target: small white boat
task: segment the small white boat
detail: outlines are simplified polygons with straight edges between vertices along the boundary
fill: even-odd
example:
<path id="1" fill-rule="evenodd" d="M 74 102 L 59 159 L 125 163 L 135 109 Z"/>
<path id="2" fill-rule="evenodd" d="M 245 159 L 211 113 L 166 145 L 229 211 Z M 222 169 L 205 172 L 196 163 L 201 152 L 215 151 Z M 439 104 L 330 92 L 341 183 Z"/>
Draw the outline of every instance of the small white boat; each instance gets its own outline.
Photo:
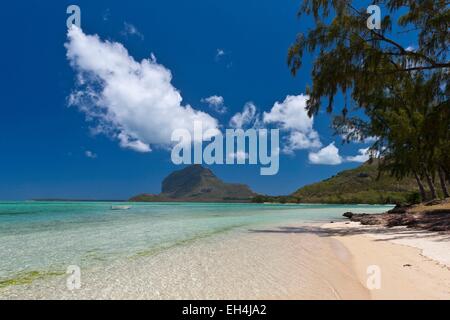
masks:
<path id="1" fill-rule="evenodd" d="M 118 205 L 116 206 L 111 206 L 111 210 L 127 210 L 131 209 L 132 206 L 122 205 Z"/>

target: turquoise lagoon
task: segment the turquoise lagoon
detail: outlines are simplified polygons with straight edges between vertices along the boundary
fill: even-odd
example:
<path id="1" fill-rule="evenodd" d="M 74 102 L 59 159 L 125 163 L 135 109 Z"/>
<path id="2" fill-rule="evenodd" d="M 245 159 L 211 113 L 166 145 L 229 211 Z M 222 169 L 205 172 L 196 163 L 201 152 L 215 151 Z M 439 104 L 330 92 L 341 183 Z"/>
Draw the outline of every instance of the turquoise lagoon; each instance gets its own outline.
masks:
<path id="1" fill-rule="evenodd" d="M 150 255 L 195 241 L 206 241 L 216 235 L 234 231 L 244 232 L 258 225 L 269 225 L 292 222 L 323 222 L 342 219 L 342 215 L 345 211 L 374 213 L 386 211 L 390 207 L 379 205 L 289 205 L 194 203 L 122 203 L 90 202 L 0 202 L 0 287 L 8 284 L 26 282 L 44 275 L 64 273 L 68 265 L 78 265 L 84 268 L 114 261 L 118 259 L 131 258 L 142 255 Z M 110 210 L 115 205 L 132 205 L 130 210 Z"/>

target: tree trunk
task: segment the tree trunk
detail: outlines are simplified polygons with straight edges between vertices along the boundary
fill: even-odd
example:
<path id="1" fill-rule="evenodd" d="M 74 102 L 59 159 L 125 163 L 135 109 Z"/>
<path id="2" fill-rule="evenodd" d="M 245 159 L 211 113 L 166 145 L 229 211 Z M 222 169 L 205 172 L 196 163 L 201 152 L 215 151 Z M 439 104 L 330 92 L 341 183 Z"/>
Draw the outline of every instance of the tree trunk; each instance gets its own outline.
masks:
<path id="1" fill-rule="evenodd" d="M 446 183 L 446 180 L 445 173 L 442 168 L 443 167 L 439 167 L 438 172 L 440 180 L 441 187 L 445 198 L 449 198 L 450 196 Z"/>
<path id="2" fill-rule="evenodd" d="M 421 199 L 423 202 L 427 200 L 427 196 L 426 195 L 425 189 L 422 182 L 420 178 L 416 172 L 414 172 L 415 178 L 417 182 L 419 189 L 421 197 Z"/>
<path id="3" fill-rule="evenodd" d="M 432 199 L 430 200 L 434 200 L 438 198 L 436 189 L 432 178 L 428 170 L 426 168 L 425 173 L 425 174 L 430 190 Z"/>

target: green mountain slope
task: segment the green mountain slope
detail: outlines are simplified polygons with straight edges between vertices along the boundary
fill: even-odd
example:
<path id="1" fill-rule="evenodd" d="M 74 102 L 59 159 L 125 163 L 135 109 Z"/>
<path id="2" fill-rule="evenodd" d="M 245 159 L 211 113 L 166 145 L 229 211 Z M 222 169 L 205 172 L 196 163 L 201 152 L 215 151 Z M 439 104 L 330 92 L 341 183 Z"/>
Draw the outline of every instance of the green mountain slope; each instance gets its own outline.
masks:
<path id="1" fill-rule="evenodd" d="M 417 195 L 417 185 L 414 178 L 407 178 L 400 181 L 386 174 L 381 175 L 378 179 L 378 171 L 376 163 L 366 163 L 361 166 L 354 169 L 343 171 L 332 177 L 321 182 L 312 184 L 301 188 L 292 194 L 289 198 L 295 198 L 298 202 L 307 203 L 365 203 L 369 204 L 392 203 L 402 203 L 407 202 Z"/>

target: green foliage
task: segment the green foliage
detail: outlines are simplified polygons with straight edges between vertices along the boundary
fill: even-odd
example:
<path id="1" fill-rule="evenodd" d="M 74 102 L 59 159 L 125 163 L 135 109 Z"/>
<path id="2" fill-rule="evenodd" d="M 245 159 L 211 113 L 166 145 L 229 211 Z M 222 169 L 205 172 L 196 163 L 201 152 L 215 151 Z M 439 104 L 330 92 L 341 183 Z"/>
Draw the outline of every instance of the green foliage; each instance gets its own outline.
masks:
<path id="1" fill-rule="evenodd" d="M 357 106 L 365 106 L 372 90 L 384 87 L 386 83 L 393 83 L 415 71 L 427 71 L 439 77 L 443 81 L 447 81 L 450 63 L 447 59 L 450 39 L 448 31 L 450 10 L 447 2 L 442 0 L 427 1 L 397 0 L 373 1 L 383 7 L 384 17 L 381 30 L 369 30 L 366 21 L 368 17 L 365 7 L 358 7 L 360 1 L 344 0 L 337 1 L 315 0 L 304 0 L 298 15 L 313 15 L 316 26 L 305 34 L 299 34 L 295 42 L 288 51 L 288 63 L 294 76 L 301 67 L 305 52 L 314 53 L 316 58 L 312 72 L 313 84 L 306 92 L 311 96 L 308 105 L 310 114 L 318 113 L 323 97 L 328 99 L 328 111 L 332 111 L 334 99 L 339 90 L 343 92 L 351 91 L 352 97 Z M 402 46 L 396 37 L 413 31 L 417 34 L 416 42 L 420 46 L 412 50 Z M 396 23 L 396 33 L 392 32 L 394 22 L 390 16 L 401 14 Z"/>
<path id="2" fill-rule="evenodd" d="M 417 192 L 415 192 L 411 194 L 410 195 L 407 199 L 407 202 L 410 204 L 417 204 L 421 202 L 422 200 L 420 194 Z"/>
<path id="3" fill-rule="evenodd" d="M 434 173 L 440 170 L 448 175 L 450 171 L 450 95 L 449 74 L 450 62 L 448 58 L 450 9 L 448 1 L 440 0 L 378 0 L 373 3 L 380 5 L 384 14 L 381 30 L 369 30 L 366 25 L 367 15 L 364 7 L 358 8 L 360 1 L 344 0 L 337 1 L 315 0 L 304 0 L 298 15 L 312 15 L 316 25 L 305 34 L 300 34 L 288 51 L 288 63 L 294 76 L 302 64 L 305 51 L 316 55 L 312 72 L 312 86 L 306 89 L 310 97 L 306 105 L 310 115 L 316 114 L 324 101 L 327 105 L 327 111 L 331 113 L 335 107 L 334 99 L 337 94 L 344 93 L 346 102 L 342 109 L 342 115 L 334 119 L 335 133 L 347 135 L 347 141 L 363 140 L 367 137 L 376 137 L 377 141 L 371 146 L 371 156 L 381 158 L 380 171 L 386 171 L 399 180 L 417 176 L 417 184 L 421 185 L 421 179 L 426 178 L 432 198 L 437 196 L 434 185 Z M 417 47 L 412 49 L 403 47 L 401 39 L 406 33 L 410 33 L 409 38 L 415 36 Z M 350 116 L 347 100 L 350 95 L 352 107 L 365 113 L 364 120 L 358 116 Z M 392 201 L 397 195 L 386 194 L 382 198 Z M 348 201 L 341 197 L 338 201 Z"/>
<path id="4" fill-rule="evenodd" d="M 367 163 L 357 168 L 340 172 L 335 176 L 318 183 L 312 184 L 301 188 L 292 194 L 292 196 L 301 199 L 301 202 L 306 203 L 359 204 L 387 204 L 406 203 L 411 195 L 416 192 L 417 188 L 414 179 L 408 178 L 398 181 L 397 179 L 386 174 L 379 174 L 378 169 L 378 162 Z"/>
<path id="5" fill-rule="evenodd" d="M 276 196 L 258 195 L 253 198 L 251 202 L 258 203 L 317 203 L 340 204 L 395 204 L 416 203 L 421 201 L 420 196 L 417 192 L 417 186 L 414 178 L 405 178 L 398 180 L 397 178 L 384 173 L 380 174 L 378 169 L 379 161 L 372 161 L 374 162 L 364 164 L 357 168 L 343 171 L 332 177 L 320 182 L 305 186 L 288 196 Z"/>

